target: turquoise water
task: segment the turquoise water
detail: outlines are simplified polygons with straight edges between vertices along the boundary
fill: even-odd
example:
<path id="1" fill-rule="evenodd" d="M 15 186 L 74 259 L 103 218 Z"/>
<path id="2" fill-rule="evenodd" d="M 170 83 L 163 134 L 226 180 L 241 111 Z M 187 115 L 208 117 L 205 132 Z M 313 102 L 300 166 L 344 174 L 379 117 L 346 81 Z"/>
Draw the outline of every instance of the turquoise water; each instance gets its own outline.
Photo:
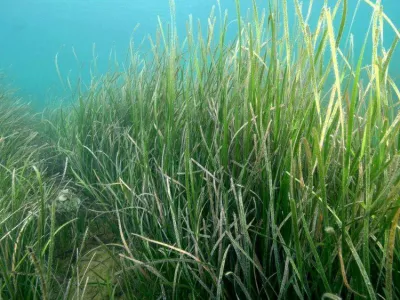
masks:
<path id="1" fill-rule="evenodd" d="M 90 78 L 90 67 L 96 54 L 99 74 L 108 70 L 110 52 L 112 48 L 118 61 L 123 62 L 134 28 L 140 24 L 133 36 L 134 43 L 139 43 L 149 35 L 155 35 L 158 15 L 165 24 L 169 21 L 169 0 L 163 0 L 0 0 L 0 68 L 14 88 L 18 89 L 18 95 L 31 102 L 37 107 L 42 107 L 60 98 L 71 94 L 61 83 L 55 67 L 55 58 L 57 53 L 58 63 L 62 78 L 70 77 L 74 85 L 75 79 L 79 77 L 86 83 Z M 192 14 L 194 20 L 200 19 L 205 25 L 212 6 L 217 4 L 216 0 L 175 0 L 178 34 L 185 34 L 187 17 Z M 362 44 L 372 11 L 369 5 L 361 3 L 351 31 L 355 37 L 355 51 L 357 52 Z M 399 29 L 400 26 L 400 7 L 399 0 L 382 0 L 385 12 Z M 227 9 L 231 20 L 236 18 L 235 0 L 221 0 L 222 9 Z M 400 59 L 400 53 L 398 50 L 393 60 L 391 73 L 395 78 L 400 74 Z M 310 20 L 311 24 L 317 21 L 323 0 L 315 0 Z M 351 19 L 358 0 L 349 0 L 348 18 Z M 385 36 L 385 43 L 389 47 L 394 35 L 389 27 Z M 251 5 L 251 0 L 241 0 L 241 8 L 244 13 Z M 231 37 L 236 34 L 236 24 L 232 23 L 229 29 Z M 266 6 L 267 0 L 256 0 L 260 8 Z M 303 1 L 304 15 L 307 9 L 308 1 Z M 293 0 L 288 0 L 289 8 L 293 7 Z M 329 0 L 329 4 L 334 5 L 337 1 Z"/>

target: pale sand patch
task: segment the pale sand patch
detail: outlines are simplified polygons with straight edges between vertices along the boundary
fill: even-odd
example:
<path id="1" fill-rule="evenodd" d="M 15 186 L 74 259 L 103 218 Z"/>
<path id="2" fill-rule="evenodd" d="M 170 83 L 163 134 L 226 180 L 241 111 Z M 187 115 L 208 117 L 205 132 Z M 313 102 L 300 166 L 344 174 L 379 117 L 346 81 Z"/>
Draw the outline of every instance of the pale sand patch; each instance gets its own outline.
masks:
<path id="1" fill-rule="evenodd" d="M 79 291 L 76 290 L 77 286 L 75 283 L 75 289 L 69 294 L 71 295 L 70 299 L 90 299 L 97 300 L 110 299 L 109 291 L 112 291 L 115 285 L 115 281 L 116 265 L 110 253 L 100 247 L 94 251 L 90 251 L 79 259 L 78 267 L 79 275 Z M 125 299 L 122 297 L 114 294 L 114 299 Z"/>

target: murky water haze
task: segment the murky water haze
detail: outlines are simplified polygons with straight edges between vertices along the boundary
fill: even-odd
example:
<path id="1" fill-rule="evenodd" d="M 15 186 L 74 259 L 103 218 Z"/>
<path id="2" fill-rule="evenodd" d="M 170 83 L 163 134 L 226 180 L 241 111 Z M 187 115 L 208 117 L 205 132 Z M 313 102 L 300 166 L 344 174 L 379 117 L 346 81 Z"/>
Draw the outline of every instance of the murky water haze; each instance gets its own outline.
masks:
<path id="1" fill-rule="evenodd" d="M 58 62 L 62 77 L 76 79 L 79 75 L 85 82 L 90 79 L 89 69 L 93 59 L 93 44 L 96 44 L 95 53 L 98 58 L 99 73 L 107 71 L 110 51 L 114 49 L 118 60 L 123 62 L 134 28 L 140 24 L 133 37 L 135 43 L 139 44 L 146 36 L 154 34 L 158 25 L 157 16 L 166 24 L 170 18 L 169 0 L 119 0 L 115 1 L 107 0 L 0 0 L 0 68 L 6 75 L 13 87 L 18 89 L 18 95 L 33 102 L 37 107 L 42 107 L 58 97 L 64 97 L 70 94 L 61 85 L 55 66 L 55 57 L 58 52 Z M 183 36 L 186 32 L 186 22 L 190 13 L 194 20 L 200 19 L 205 25 L 212 6 L 217 4 L 217 0 L 175 0 L 178 34 Z M 355 35 L 355 51 L 361 47 L 372 11 L 369 5 L 362 1 L 351 31 Z M 385 12 L 393 21 L 396 26 L 400 28 L 400 5 L 397 0 L 382 0 Z M 221 0 L 222 9 L 227 9 L 231 20 L 236 18 L 235 0 Z M 323 1 L 315 0 L 310 22 L 316 24 Z M 396 77 L 400 74 L 400 69 L 394 66 L 400 66 L 400 51 L 398 49 L 393 60 L 391 74 Z M 349 0 L 348 25 L 349 25 L 358 0 Z M 385 43 L 389 47 L 394 36 L 391 29 L 387 28 Z M 251 0 L 240 0 L 243 13 L 251 6 Z M 228 35 L 232 37 L 236 34 L 236 24 L 231 24 Z M 255 0 L 260 8 L 266 6 L 267 0 Z M 289 13 L 293 15 L 293 0 L 288 0 Z M 302 2 L 305 15 L 309 0 Z M 337 1 L 331 0 L 327 2 L 333 6 Z M 76 52 L 78 60 L 74 56 L 72 49 Z"/>

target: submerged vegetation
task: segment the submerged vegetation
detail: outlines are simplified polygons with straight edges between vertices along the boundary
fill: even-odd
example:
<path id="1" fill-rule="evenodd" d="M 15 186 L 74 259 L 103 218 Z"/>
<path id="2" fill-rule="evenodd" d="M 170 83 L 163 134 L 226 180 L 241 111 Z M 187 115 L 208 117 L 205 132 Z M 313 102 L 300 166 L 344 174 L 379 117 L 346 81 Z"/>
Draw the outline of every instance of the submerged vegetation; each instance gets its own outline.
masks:
<path id="1" fill-rule="evenodd" d="M 226 15 L 210 16 L 206 34 L 189 19 L 186 38 L 179 42 L 174 23 L 173 2 L 171 25 L 167 30 L 160 25 L 156 38 L 150 41 L 152 48 L 151 59 L 143 59 L 132 45 L 128 65 L 122 72 L 113 72 L 93 80 L 87 92 L 80 93 L 75 106 L 33 116 L 26 104 L 16 104 L 12 94 L 0 94 L 0 299 L 208 299 L 272 299 L 301 298 L 357 299 L 400 298 L 400 264 L 400 138 L 399 91 L 389 75 L 390 60 L 400 35 L 392 25 L 396 37 L 388 52 L 382 47 L 383 25 L 390 22 L 378 4 L 367 1 L 372 11 L 369 33 L 359 57 L 352 57 L 351 38 L 345 41 L 343 35 L 345 25 L 349 23 L 346 1 L 338 1 L 335 8 L 323 8 L 318 23 L 312 32 L 297 0 L 294 24 L 288 23 L 287 4 L 284 0 L 279 10 L 271 6 L 268 12 L 262 14 L 254 4 L 250 23 L 238 14 L 238 36 L 232 43 L 226 40 L 228 20 Z M 363 55 L 368 40 L 373 42 L 372 57 Z M 350 49 L 340 49 L 341 44 L 348 44 Z M 339 19 L 339 29 L 332 26 Z"/>

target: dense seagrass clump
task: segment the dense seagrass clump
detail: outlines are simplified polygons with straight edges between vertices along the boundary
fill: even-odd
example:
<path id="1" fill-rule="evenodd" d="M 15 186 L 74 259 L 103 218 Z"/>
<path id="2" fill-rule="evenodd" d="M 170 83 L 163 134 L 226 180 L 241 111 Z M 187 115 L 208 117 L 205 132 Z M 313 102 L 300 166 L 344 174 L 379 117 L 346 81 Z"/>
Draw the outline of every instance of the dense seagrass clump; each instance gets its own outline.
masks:
<path id="1" fill-rule="evenodd" d="M 400 91 L 389 74 L 390 62 L 400 35 L 378 4 L 366 1 L 372 12 L 367 37 L 360 53 L 353 57 L 350 38 L 343 35 L 349 20 L 346 0 L 340 1 L 332 8 L 323 6 L 317 26 L 310 27 L 299 3 L 294 0 L 296 18 L 289 20 L 286 0 L 264 12 L 259 11 L 255 2 L 248 21 L 238 13 L 236 24 L 238 33 L 234 41 L 227 41 L 228 17 L 221 12 L 218 19 L 212 11 L 206 32 L 196 34 L 192 19 L 188 20 L 187 33 L 183 41 L 176 33 L 174 7 L 171 2 L 172 22 L 167 30 L 160 26 L 155 40 L 150 40 L 152 53 L 145 58 L 131 45 L 129 60 L 124 70 L 93 79 L 88 91 L 81 92 L 74 107 L 55 110 L 41 123 L 43 131 L 63 165 L 61 173 L 43 175 L 37 166 L 29 177 L 15 176 L 17 168 L 3 168 L 0 175 L 9 179 L 0 202 L 0 213 L 13 225 L 2 225 L 6 233 L 0 235 L 0 250 L 7 254 L 0 273 L 0 293 L 6 297 L 55 297 L 61 288 L 68 299 L 85 299 L 85 294 L 101 298 L 140 299 L 287 299 L 340 298 L 395 299 L 400 297 L 400 238 L 399 234 L 400 200 Z M 36 227 L 25 225 L 25 215 L 8 208 L 10 196 L 29 207 Z M 20 182 L 16 178 L 28 178 L 29 194 L 15 194 L 12 182 Z M 383 48 L 384 24 L 396 34 L 389 50 Z M 75 214 L 59 222 L 57 206 Z M 63 230 L 74 243 L 60 237 L 56 256 L 54 242 Z M 367 56 L 364 49 L 371 39 L 373 52 Z M 37 165 L 36 161 L 27 160 L 25 170 Z M 34 251 L 24 252 L 21 241 Z M 1 139 L 9 136 L 0 131 Z M 51 209 L 43 204 L 53 202 Z"/>

